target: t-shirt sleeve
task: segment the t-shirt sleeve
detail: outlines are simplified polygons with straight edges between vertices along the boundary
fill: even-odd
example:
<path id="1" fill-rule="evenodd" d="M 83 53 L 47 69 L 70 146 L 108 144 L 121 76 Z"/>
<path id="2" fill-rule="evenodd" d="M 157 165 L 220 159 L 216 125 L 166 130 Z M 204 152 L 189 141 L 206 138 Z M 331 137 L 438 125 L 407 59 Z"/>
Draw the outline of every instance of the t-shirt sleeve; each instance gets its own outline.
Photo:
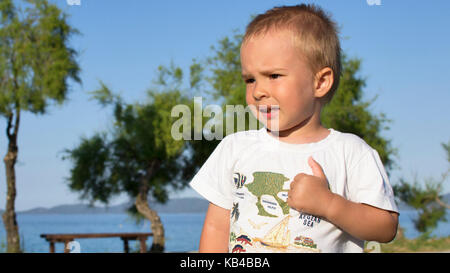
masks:
<path id="1" fill-rule="evenodd" d="M 393 211 L 398 213 L 398 209 L 394 197 L 393 191 L 384 167 L 376 150 L 370 148 L 362 157 L 355 166 L 350 169 L 348 175 L 348 190 L 350 194 L 349 199 L 354 202 L 367 204 L 384 210 Z"/>
<path id="2" fill-rule="evenodd" d="M 224 138 L 219 144 L 191 181 L 190 186 L 201 195 L 210 202 L 220 207 L 227 209 L 232 209 L 232 193 L 231 189 L 232 177 L 232 148 L 229 138 Z"/>

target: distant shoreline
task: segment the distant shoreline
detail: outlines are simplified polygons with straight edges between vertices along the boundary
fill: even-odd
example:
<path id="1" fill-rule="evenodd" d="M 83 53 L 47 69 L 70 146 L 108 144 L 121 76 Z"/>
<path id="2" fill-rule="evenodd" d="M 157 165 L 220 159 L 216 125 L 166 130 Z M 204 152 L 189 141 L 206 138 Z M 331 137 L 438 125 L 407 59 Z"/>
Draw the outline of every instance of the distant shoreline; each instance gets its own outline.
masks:
<path id="1" fill-rule="evenodd" d="M 117 205 L 111 206 L 90 206 L 87 204 L 70 204 L 60 205 L 49 208 L 40 207 L 16 212 L 18 214 L 120 214 L 127 213 L 127 209 L 132 205 L 131 201 Z M 201 213 L 206 212 L 209 202 L 204 199 L 194 197 L 190 198 L 176 198 L 168 200 L 167 203 L 163 204 L 156 203 L 150 204 L 151 208 L 155 210 L 159 213 Z M 1 215 L 5 210 L 0 210 Z"/>

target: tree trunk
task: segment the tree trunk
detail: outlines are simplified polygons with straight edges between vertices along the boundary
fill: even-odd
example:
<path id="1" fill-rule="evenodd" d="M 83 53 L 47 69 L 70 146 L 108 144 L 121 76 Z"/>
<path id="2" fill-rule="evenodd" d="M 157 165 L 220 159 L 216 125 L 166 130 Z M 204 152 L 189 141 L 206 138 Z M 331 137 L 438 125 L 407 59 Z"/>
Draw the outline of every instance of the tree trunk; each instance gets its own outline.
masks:
<path id="1" fill-rule="evenodd" d="M 16 191 L 16 187 L 15 164 L 17 160 L 18 151 L 17 142 L 17 134 L 19 126 L 20 116 L 20 110 L 17 110 L 13 133 L 10 132 L 12 127 L 12 113 L 8 119 L 7 133 L 8 139 L 8 151 L 4 158 L 7 187 L 6 206 L 5 211 L 2 216 L 7 236 L 7 252 L 12 253 L 16 253 L 21 252 L 20 247 L 20 241 L 18 224 L 16 220 L 15 205 Z"/>
<path id="2" fill-rule="evenodd" d="M 159 216 L 156 211 L 150 208 L 148 202 L 148 193 L 149 189 L 148 184 L 155 171 L 156 171 L 159 165 L 157 161 L 153 161 L 150 165 L 146 173 L 142 178 L 138 196 L 136 198 L 135 204 L 138 211 L 151 222 L 151 228 L 153 235 L 153 240 L 150 252 L 163 252 L 165 248 L 164 228 L 161 221 Z"/>

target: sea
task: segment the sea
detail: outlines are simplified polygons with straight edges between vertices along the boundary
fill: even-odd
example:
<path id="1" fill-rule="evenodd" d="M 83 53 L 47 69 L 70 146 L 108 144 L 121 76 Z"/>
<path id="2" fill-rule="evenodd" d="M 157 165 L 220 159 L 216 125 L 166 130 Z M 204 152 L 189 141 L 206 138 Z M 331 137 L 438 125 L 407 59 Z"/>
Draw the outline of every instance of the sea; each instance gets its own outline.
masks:
<path id="1" fill-rule="evenodd" d="M 45 239 L 40 237 L 41 234 L 64 233 L 115 233 L 138 232 L 151 232 L 149 221 L 138 223 L 126 214 L 22 214 L 18 213 L 17 218 L 22 247 L 25 253 L 49 253 L 49 244 Z M 166 252 L 188 252 L 197 250 L 205 214 L 201 213 L 159 213 L 165 229 L 166 241 Z M 84 253 L 120 253 L 125 250 L 121 238 L 110 238 L 77 239 L 77 251 Z M 400 226 L 405 229 L 405 236 L 410 239 L 418 237 L 420 233 L 415 230 L 413 220 L 417 215 L 417 211 L 400 211 Z M 449 222 L 441 222 L 431 235 L 437 237 L 445 237 L 450 236 L 450 210 L 446 216 Z M 3 224 L 0 218 L 0 252 L 6 252 L 6 234 Z M 138 252 L 139 248 L 138 241 L 129 241 L 130 252 Z M 55 252 L 64 252 L 64 243 L 55 243 Z M 151 245 L 151 236 L 147 241 L 147 246 Z"/>

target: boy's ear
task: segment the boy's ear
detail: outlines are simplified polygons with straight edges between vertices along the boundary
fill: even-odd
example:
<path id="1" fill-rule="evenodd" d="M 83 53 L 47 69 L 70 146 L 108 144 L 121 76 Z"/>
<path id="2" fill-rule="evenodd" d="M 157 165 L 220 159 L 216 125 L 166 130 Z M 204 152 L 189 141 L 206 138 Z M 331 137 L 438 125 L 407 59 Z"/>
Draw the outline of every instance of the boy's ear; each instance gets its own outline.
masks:
<path id="1" fill-rule="evenodd" d="M 321 98 L 325 96 L 330 90 L 332 86 L 334 81 L 333 72 L 331 68 L 327 67 L 325 67 L 318 72 L 316 73 L 314 87 L 315 85 L 315 96 L 319 98 Z"/>

